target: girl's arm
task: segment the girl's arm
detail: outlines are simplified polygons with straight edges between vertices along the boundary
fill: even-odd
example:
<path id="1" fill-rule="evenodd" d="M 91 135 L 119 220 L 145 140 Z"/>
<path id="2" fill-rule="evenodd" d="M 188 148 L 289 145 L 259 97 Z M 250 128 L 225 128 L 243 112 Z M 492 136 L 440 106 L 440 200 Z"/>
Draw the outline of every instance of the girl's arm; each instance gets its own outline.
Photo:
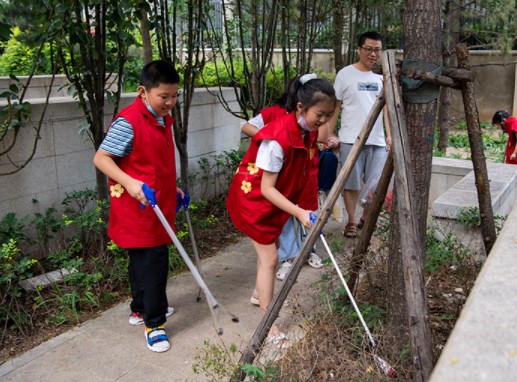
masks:
<path id="1" fill-rule="evenodd" d="M 247 122 L 242 126 L 241 131 L 249 137 L 254 137 L 252 136 L 256 135 L 259 130 L 256 126 L 253 125 L 248 122 Z"/>
<path id="2" fill-rule="evenodd" d="M 278 176 L 277 172 L 263 171 L 261 186 L 261 191 L 264 197 L 274 205 L 284 211 L 297 218 L 306 228 L 310 228 L 311 224 L 310 217 L 310 211 L 301 208 L 294 204 L 282 195 L 275 187 Z"/>

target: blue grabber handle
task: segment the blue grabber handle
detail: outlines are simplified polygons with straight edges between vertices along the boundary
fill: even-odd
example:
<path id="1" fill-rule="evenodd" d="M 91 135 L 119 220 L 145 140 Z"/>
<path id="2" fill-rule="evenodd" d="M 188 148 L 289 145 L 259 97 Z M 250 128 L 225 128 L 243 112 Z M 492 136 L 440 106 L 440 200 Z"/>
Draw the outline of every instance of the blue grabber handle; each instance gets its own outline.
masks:
<path id="1" fill-rule="evenodd" d="M 155 190 L 151 188 L 146 184 L 144 183 L 142 186 L 142 191 L 143 191 L 146 198 L 151 206 L 152 207 L 154 208 L 156 205 L 156 199 Z M 145 205 L 141 204 L 140 205 L 141 209 L 145 208 Z"/>
<path id="2" fill-rule="evenodd" d="M 310 216 L 311 226 L 315 224 L 317 220 L 317 218 L 314 212 L 310 212 Z M 322 235 L 323 232 L 321 230 L 319 234 Z"/>
<path id="3" fill-rule="evenodd" d="M 183 207 L 185 211 L 188 211 L 188 209 L 190 201 L 190 197 L 183 189 L 184 196 L 182 199 L 181 196 L 178 192 L 177 196 L 177 200 L 178 202 L 176 208 L 176 212 L 180 212 L 178 211 Z"/>
<path id="4" fill-rule="evenodd" d="M 196 281 L 205 294 L 210 311 L 212 315 L 217 332 L 219 335 L 223 335 L 223 329 L 219 326 L 216 312 L 214 311 L 220 306 L 211 292 L 198 271 L 190 259 L 184 248 L 178 239 L 156 202 L 155 190 L 151 188 L 145 183 L 142 186 L 142 190 L 160 221 L 169 235 Z M 146 207 L 141 204 L 142 209 Z"/>

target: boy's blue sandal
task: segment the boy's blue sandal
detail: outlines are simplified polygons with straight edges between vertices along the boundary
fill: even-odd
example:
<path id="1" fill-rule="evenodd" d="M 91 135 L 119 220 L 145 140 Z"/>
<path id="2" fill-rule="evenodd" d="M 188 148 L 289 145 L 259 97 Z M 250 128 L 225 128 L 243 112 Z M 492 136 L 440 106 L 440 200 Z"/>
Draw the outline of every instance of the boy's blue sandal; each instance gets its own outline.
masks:
<path id="1" fill-rule="evenodd" d="M 159 327 L 151 328 L 145 327 L 145 334 L 148 348 L 152 351 L 157 352 L 164 352 L 170 349 L 170 344 L 163 325 L 157 326 Z"/>

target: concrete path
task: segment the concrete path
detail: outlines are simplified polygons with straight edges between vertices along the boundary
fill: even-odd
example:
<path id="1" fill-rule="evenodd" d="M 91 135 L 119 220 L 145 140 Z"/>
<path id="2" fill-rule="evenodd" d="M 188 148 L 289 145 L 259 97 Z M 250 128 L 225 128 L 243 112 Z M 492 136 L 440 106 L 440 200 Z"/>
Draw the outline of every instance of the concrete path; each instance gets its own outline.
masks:
<path id="1" fill-rule="evenodd" d="M 220 324 L 224 329 L 224 333 L 220 338 L 216 333 L 204 295 L 201 302 L 195 303 L 199 287 L 189 272 L 170 278 L 167 290 L 170 304 L 177 310 L 168 320 L 166 327 L 172 347 L 170 351 L 159 354 L 149 351 L 146 345 L 143 326 L 132 326 L 128 324 L 129 308 L 128 303 L 123 303 L 108 310 L 100 316 L 40 345 L 32 350 L 0 365 L 0 381 L 25 382 L 31 381 L 52 382 L 79 381 L 84 382 L 137 381 L 150 380 L 154 382 L 163 381 L 208 381 L 204 375 L 197 375 L 193 372 L 192 365 L 199 350 L 204 348 L 204 341 L 209 340 L 212 344 L 221 345 L 221 339 L 228 347 L 234 342 L 242 352 L 260 321 L 259 308 L 249 303 L 249 298 L 254 287 L 256 268 L 256 256 L 249 239 L 245 238 L 230 246 L 215 256 L 203 262 L 202 269 L 205 281 L 220 304 L 240 318 L 239 323 L 233 323 L 230 316 L 220 309 L 219 318 Z M 298 302 L 311 301 L 306 295 L 317 293 L 309 285 L 320 279 L 325 269 L 316 270 L 306 265 L 299 276 L 298 281 L 289 294 L 289 300 Z M 292 314 L 293 303 L 283 308 L 277 321 L 283 332 L 290 332 L 302 318 Z M 326 232 L 335 231 L 342 225 L 332 220 L 327 223 Z M 327 258 L 320 243 L 317 253 L 323 258 Z"/>

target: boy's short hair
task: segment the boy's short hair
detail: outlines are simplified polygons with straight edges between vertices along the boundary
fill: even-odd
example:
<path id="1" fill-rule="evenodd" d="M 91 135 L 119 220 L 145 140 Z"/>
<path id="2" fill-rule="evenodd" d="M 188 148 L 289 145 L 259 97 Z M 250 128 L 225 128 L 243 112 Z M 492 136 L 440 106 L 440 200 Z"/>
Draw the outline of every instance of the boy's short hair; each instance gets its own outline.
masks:
<path id="1" fill-rule="evenodd" d="M 157 87 L 161 84 L 177 84 L 181 81 L 178 73 L 172 64 L 166 61 L 162 60 L 156 60 L 150 62 L 145 65 L 141 73 L 140 84 L 147 89 L 151 89 Z"/>
<path id="2" fill-rule="evenodd" d="M 362 33 L 358 38 L 358 47 L 362 47 L 366 39 L 369 39 L 382 42 L 381 43 L 382 45 L 383 41 L 383 38 L 381 34 L 377 32 L 373 31 L 367 31 L 369 32 Z"/>

